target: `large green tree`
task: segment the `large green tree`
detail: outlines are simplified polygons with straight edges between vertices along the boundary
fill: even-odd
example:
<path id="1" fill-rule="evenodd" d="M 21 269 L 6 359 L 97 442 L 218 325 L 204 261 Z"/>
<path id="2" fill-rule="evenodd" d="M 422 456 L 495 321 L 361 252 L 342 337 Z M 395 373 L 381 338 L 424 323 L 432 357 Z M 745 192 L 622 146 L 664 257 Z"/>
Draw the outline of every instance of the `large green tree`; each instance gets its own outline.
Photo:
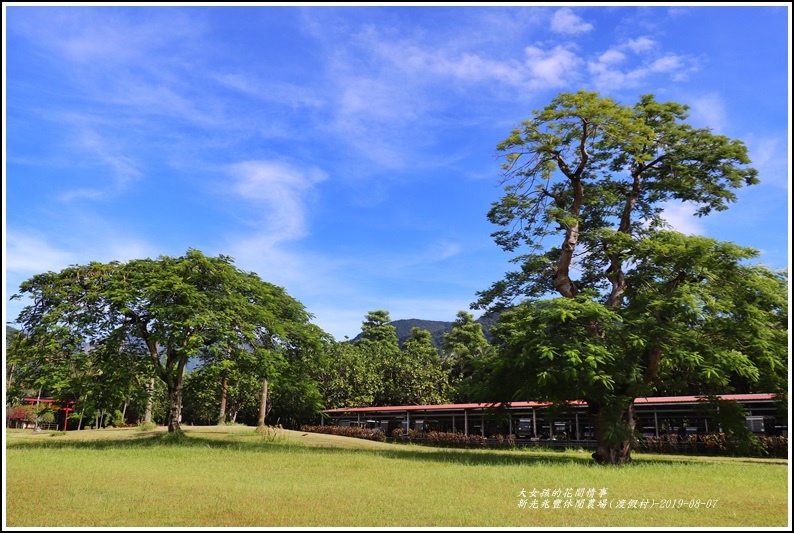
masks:
<path id="1" fill-rule="evenodd" d="M 433 346 L 430 332 L 413 327 L 410 337 L 405 341 L 404 346 L 400 347 L 395 327 L 390 324 L 389 311 L 377 310 L 368 313 L 362 325 L 362 336 L 353 346 L 360 351 L 366 367 L 373 367 L 378 380 L 378 385 L 373 392 L 372 405 L 415 405 L 445 402 L 448 398 L 448 377 L 442 368 L 438 352 Z"/>
<path id="2" fill-rule="evenodd" d="M 267 350 L 278 344 L 279 336 L 288 329 L 284 322 L 307 324 L 312 316 L 282 288 L 262 281 L 256 274 L 240 271 L 227 256 L 209 257 L 191 248 L 184 256 L 132 260 L 126 263 L 114 262 L 71 266 L 61 271 L 39 274 L 21 284 L 18 297 L 28 294 L 34 302 L 22 310 L 17 321 L 30 336 L 44 338 L 57 333 L 79 342 L 87 341 L 95 345 L 119 346 L 124 342 L 136 342 L 143 346 L 156 375 L 165 383 L 168 393 L 168 424 L 170 432 L 180 432 L 179 413 L 185 369 L 189 360 L 203 352 L 223 353 L 246 346 Z"/>
<path id="3" fill-rule="evenodd" d="M 369 351 L 365 350 L 360 346 L 345 341 L 328 344 L 327 362 L 319 379 L 322 384 L 324 400 L 327 408 L 362 407 L 374 405 L 375 399 L 382 389 L 382 383 L 379 377 L 376 363 L 370 355 Z"/>
<path id="4" fill-rule="evenodd" d="M 441 350 L 443 364 L 449 375 L 450 384 L 453 389 L 453 401 L 461 403 L 478 401 L 476 390 L 477 386 L 475 375 L 477 364 L 482 362 L 491 351 L 491 346 L 484 335 L 481 324 L 475 321 L 473 315 L 461 310 L 457 314 L 450 331 L 444 334 Z"/>
<path id="5" fill-rule="evenodd" d="M 417 327 L 413 327 L 402 348 L 402 363 L 401 373 L 396 375 L 396 385 L 402 387 L 404 395 L 401 404 L 427 405 L 448 403 L 449 399 L 450 389 L 447 371 L 442 367 L 439 351 L 432 345 L 432 334 L 428 331 Z"/>
<path id="6" fill-rule="evenodd" d="M 487 218 L 500 227 L 493 235 L 498 245 L 510 252 L 522 252 L 512 260 L 520 267 L 481 293 L 472 307 L 506 311 L 493 332 L 499 358 L 490 378 L 504 399 L 586 400 L 597 440 L 596 462 L 618 464 L 629 461 L 634 430 L 633 399 L 653 394 L 670 375 L 684 376 L 696 390 L 728 392 L 737 382 L 775 392 L 786 390 L 787 274 L 749 263 L 758 256 L 756 251 L 700 237 L 686 236 L 670 231 L 664 218 L 665 203 L 689 202 L 698 217 L 723 210 L 736 200 L 734 189 L 759 182 L 743 143 L 687 124 L 687 106 L 644 95 L 631 107 L 591 92 L 562 93 L 514 130 L 497 148 L 503 155 L 503 197 L 492 205 Z"/>

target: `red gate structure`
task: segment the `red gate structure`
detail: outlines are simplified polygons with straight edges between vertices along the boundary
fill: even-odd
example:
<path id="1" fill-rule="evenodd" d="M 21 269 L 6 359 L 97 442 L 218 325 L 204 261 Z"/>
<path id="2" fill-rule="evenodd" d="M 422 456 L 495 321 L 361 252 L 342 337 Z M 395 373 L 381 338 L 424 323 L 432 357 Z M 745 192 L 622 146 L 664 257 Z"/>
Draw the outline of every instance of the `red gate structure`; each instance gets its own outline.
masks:
<path id="1" fill-rule="evenodd" d="M 51 398 L 46 398 L 26 397 L 21 399 L 25 403 L 33 405 L 45 403 L 49 405 L 52 410 L 64 412 L 64 420 L 63 431 L 67 431 L 68 417 L 68 413 L 74 410 L 75 401 L 64 401 Z"/>

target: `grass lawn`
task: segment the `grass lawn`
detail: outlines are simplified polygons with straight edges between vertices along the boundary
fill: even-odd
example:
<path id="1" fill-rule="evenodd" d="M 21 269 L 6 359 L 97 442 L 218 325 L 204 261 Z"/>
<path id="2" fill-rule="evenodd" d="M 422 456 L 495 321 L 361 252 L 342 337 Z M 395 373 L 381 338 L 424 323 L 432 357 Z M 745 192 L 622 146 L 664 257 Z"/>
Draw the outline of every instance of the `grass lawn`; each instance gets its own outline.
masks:
<path id="1" fill-rule="evenodd" d="M 6 527 L 527 527 L 582 528 L 599 527 L 664 528 L 685 527 L 786 528 L 790 526 L 788 460 L 666 456 L 635 454 L 633 464 L 621 467 L 597 467 L 586 452 L 522 450 L 463 450 L 430 448 L 417 445 L 380 443 L 342 437 L 289 431 L 265 438 L 245 426 L 187 427 L 186 438 L 174 443 L 162 428 L 147 433 L 131 429 L 82 430 L 64 434 L 26 430 L 6 430 Z"/>

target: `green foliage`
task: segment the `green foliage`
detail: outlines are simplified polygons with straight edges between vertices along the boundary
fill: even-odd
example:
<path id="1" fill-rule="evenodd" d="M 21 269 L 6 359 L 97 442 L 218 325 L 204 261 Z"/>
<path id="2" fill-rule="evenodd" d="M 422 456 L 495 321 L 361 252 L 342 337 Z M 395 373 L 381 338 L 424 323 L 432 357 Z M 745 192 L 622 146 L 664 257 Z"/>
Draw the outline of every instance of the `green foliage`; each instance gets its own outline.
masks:
<path id="1" fill-rule="evenodd" d="M 140 431 L 151 431 L 156 429 L 157 428 L 157 424 L 153 422 L 143 422 L 139 424 L 138 423 L 137 430 Z"/>
<path id="2" fill-rule="evenodd" d="M 158 258 L 72 266 L 57 273 L 39 274 L 21 284 L 20 294 L 29 294 L 37 304 L 24 307 L 18 319 L 32 339 L 47 347 L 38 351 L 44 356 L 51 351 L 68 355 L 79 351 L 110 364 L 86 364 L 78 375 L 84 375 L 89 383 L 99 382 L 94 377 L 118 369 L 118 376 L 100 382 L 117 384 L 99 389 L 79 390 L 77 396 L 93 399 L 95 410 L 112 409 L 130 395 L 132 376 L 156 374 L 167 386 L 169 431 L 179 431 L 179 404 L 186 365 L 190 359 L 201 355 L 220 364 L 230 350 L 241 354 L 248 350 L 257 355 L 291 349 L 293 338 L 303 336 L 311 315 L 281 288 L 263 281 L 255 274 L 237 270 L 228 256 L 208 257 L 191 248 L 183 257 L 162 256 Z M 67 364 L 60 364 L 55 375 L 69 375 Z M 94 348 L 87 352 L 78 348 L 89 340 Z M 144 386 L 139 378 L 137 387 Z M 267 372 L 262 363 L 261 373 Z"/>
<path id="3" fill-rule="evenodd" d="M 38 413 L 38 420 L 40 423 L 49 424 L 54 423 L 55 419 L 55 414 L 52 410 L 47 407 L 43 407 Z"/>
<path id="4" fill-rule="evenodd" d="M 478 362 L 482 362 L 491 353 L 491 346 L 484 336 L 481 324 L 475 321 L 472 315 L 464 311 L 459 311 L 450 331 L 444 337 L 442 348 L 443 365 L 449 374 L 450 383 L 453 390 L 451 394 L 453 402 L 464 403 L 478 400 L 477 395 L 477 387 L 481 377 L 477 374 Z"/>
<path id="5" fill-rule="evenodd" d="M 604 462 L 627 462 L 633 426 L 631 403 L 636 396 L 685 391 L 699 393 L 760 390 L 777 393 L 787 389 L 787 273 L 748 263 L 759 254 L 751 249 L 667 230 L 663 206 L 671 202 L 685 202 L 695 207 L 697 217 L 724 210 L 737 199 L 734 189 L 759 182 L 743 143 L 686 124 L 687 106 L 671 102 L 657 102 L 652 95 L 643 95 L 634 106 L 625 106 L 591 92 L 561 93 L 546 107 L 537 111 L 497 147 L 503 155 L 504 196 L 492 205 L 487 218 L 499 227 L 492 237 L 506 251 L 528 250 L 512 260 L 521 267 L 479 294 L 473 307 L 505 312 L 493 334 L 498 360 L 488 374 L 489 387 L 503 399 L 587 400 L 599 445 L 595 457 Z"/>
<path id="6" fill-rule="evenodd" d="M 27 404 L 25 405 L 20 405 L 12 406 L 8 411 L 8 418 L 14 422 L 24 422 L 35 423 L 37 416 L 36 408 L 33 405 Z"/>
<path id="7" fill-rule="evenodd" d="M 410 405 L 444 403 L 448 396 L 448 382 L 437 351 L 433 346 L 431 334 L 416 327 L 412 329 L 411 335 L 400 348 L 394 327 L 388 324 L 389 312 L 380 310 L 369 312 L 362 327 L 362 337 L 353 344 L 353 349 L 338 347 L 339 362 L 348 366 L 331 365 L 349 375 L 357 368 L 361 370 L 360 379 L 365 387 L 355 389 L 356 393 L 340 397 L 336 395 L 331 405 L 342 400 L 351 400 L 368 405 Z M 341 374 L 337 370 L 336 381 Z M 350 384 L 341 387 L 350 389 Z"/>
<path id="8" fill-rule="evenodd" d="M 361 345 L 344 342 L 329 344 L 327 363 L 320 381 L 323 385 L 323 392 L 326 408 L 360 407 L 373 405 L 376 397 L 380 394 L 382 387 L 375 361 Z"/>

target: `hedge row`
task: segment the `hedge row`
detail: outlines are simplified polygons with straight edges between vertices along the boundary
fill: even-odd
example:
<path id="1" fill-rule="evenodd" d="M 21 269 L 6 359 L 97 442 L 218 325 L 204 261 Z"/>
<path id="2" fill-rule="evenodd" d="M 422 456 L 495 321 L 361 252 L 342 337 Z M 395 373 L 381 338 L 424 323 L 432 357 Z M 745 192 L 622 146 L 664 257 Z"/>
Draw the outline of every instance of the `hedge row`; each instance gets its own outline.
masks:
<path id="1" fill-rule="evenodd" d="M 401 428 L 397 428 L 393 432 L 394 441 L 404 441 L 421 443 L 433 446 L 448 447 L 480 448 L 492 446 L 515 446 L 515 435 L 504 436 L 500 434 L 493 435 L 487 439 L 479 434 L 472 434 L 466 435 L 461 432 L 448 432 L 430 431 L 426 433 L 410 429 L 404 434 Z"/>
<path id="2" fill-rule="evenodd" d="M 325 426 L 315 426 L 305 425 L 301 427 L 301 431 L 308 432 L 329 434 L 357 438 L 382 442 L 386 440 L 385 435 L 382 431 L 375 429 L 371 429 L 352 426 L 335 426 L 331 425 Z"/>
<path id="3" fill-rule="evenodd" d="M 676 435 L 664 435 L 657 437 L 646 437 L 637 440 L 637 450 L 658 453 L 681 453 L 719 455 L 774 457 L 784 458 L 788 456 L 788 442 L 787 437 L 777 436 L 753 436 L 748 442 L 729 438 L 725 433 L 709 433 L 700 435 L 691 435 L 687 437 L 683 437 Z"/>

